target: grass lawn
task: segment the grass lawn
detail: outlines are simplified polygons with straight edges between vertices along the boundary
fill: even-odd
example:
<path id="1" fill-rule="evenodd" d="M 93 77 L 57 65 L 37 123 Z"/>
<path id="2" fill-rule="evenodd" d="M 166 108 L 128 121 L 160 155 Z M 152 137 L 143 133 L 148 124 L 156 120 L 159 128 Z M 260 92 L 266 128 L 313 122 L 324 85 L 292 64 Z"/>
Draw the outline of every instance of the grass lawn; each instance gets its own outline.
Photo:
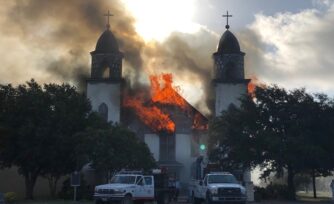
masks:
<path id="1" fill-rule="evenodd" d="M 20 201 L 16 203 L 19 204 L 94 204 L 94 201 L 78 201 L 76 202 L 68 200 L 34 200 L 32 201 Z"/>
<path id="2" fill-rule="evenodd" d="M 298 200 L 302 201 L 313 202 L 325 202 L 327 203 L 331 201 L 331 194 L 328 192 L 317 192 L 317 199 L 313 198 L 313 193 L 311 190 L 309 193 L 301 192 L 297 192 L 297 194 Z"/>

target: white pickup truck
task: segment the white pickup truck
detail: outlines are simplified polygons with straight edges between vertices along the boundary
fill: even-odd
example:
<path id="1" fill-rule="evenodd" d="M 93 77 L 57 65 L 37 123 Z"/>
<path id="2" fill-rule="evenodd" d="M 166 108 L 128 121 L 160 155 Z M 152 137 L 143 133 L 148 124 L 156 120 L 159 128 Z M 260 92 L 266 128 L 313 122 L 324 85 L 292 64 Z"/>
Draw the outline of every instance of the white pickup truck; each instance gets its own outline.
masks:
<path id="1" fill-rule="evenodd" d="M 168 200 L 168 180 L 166 180 L 163 174 L 159 174 L 151 175 L 121 173 L 115 175 L 111 180 L 109 184 L 99 185 L 95 187 L 94 198 L 96 204 L 102 204 L 105 202 L 115 202 L 119 201 L 123 204 L 131 204 L 135 201 L 152 201 L 156 200 L 160 204 L 165 204 Z"/>
<path id="2" fill-rule="evenodd" d="M 210 173 L 205 176 L 203 180 L 195 181 L 190 185 L 190 193 L 191 199 L 194 204 L 198 204 L 204 201 L 208 204 L 213 203 L 220 203 L 229 202 L 244 204 L 246 203 L 246 191 L 244 187 L 238 183 L 236 179 L 232 174 L 225 172 L 213 172 L 215 173 Z"/>

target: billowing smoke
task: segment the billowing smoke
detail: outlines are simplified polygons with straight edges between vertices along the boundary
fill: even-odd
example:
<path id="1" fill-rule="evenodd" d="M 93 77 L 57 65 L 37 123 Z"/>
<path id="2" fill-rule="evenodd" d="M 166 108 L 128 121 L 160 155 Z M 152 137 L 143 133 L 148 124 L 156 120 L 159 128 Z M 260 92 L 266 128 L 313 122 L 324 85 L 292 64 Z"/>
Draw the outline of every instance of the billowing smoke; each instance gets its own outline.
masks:
<path id="1" fill-rule="evenodd" d="M 111 19 L 111 29 L 117 38 L 121 50 L 125 55 L 123 75 L 131 82 L 132 88 L 143 88 L 148 82 L 148 74 L 173 73 L 176 84 L 181 86 L 182 94 L 188 101 L 205 114 L 209 113 L 208 103 L 211 88 L 210 83 L 211 79 L 212 61 L 211 56 L 219 39 L 218 35 L 202 27 L 195 33 L 188 34 L 178 32 L 172 33 L 164 42 L 145 42 L 135 29 L 135 19 L 124 6 L 121 0 L 59 0 L 55 1 L 35 0 L 16 0 L 8 1 L 2 0 L 0 10 L 0 54 L 1 58 L 0 75 L 0 83 L 22 83 L 34 77 L 38 82 L 68 82 L 78 86 L 82 91 L 85 86 L 85 78 L 89 76 L 90 70 L 90 57 L 89 52 L 94 50 L 96 41 L 105 28 L 106 20 L 103 14 L 109 10 L 115 15 Z M 245 63 L 245 70 L 248 77 L 256 75 L 259 80 L 268 83 L 275 83 L 288 88 L 294 88 L 304 86 L 312 91 L 320 91 L 333 92 L 333 43 L 334 6 L 332 1 L 319 1 L 324 8 L 318 9 L 303 10 L 297 13 L 278 13 L 272 16 L 256 15 L 255 21 L 242 32 L 233 31 L 239 40 L 242 50 L 246 52 Z"/>
<path id="2" fill-rule="evenodd" d="M 205 114 L 209 113 L 208 105 L 212 88 L 211 83 L 212 76 L 211 72 L 213 64 L 211 56 L 213 52 L 212 48 L 215 48 L 217 40 L 217 36 L 202 28 L 198 33 L 194 34 L 174 33 L 162 44 L 157 43 L 153 43 L 143 49 L 143 53 L 146 58 L 145 61 L 145 68 L 150 73 L 164 72 L 167 73 L 173 73 L 175 80 L 183 82 L 181 90 L 186 91 L 185 84 L 189 83 L 192 88 L 197 87 L 201 87 L 193 92 L 197 94 L 201 94 L 205 100 L 201 100 L 195 106 L 201 110 Z M 182 93 L 186 95 L 188 93 Z"/>
<path id="3" fill-rule="evenodd" d="M 122 5 L 119 1 L 110 2 L 101 0 L 92 1 L 84 0 L 76 0 L 72 1 L 62 0 L 52 1 L 34 0 L 20 1 L 5 2 L 5 18 L 1 19 L 1 27 L 6 28 L 2 34 L 6 40 L 12 40 L 13 47 L 8 43 L 4 42 L 6 50 L 0 50 L 6 53 L 8 63 L 2 64 L 1 74 L 7 76 L 1 79 L 5 82 L 21 82 L 28 79 L 25 77 L 34 77 L 42 81 L 60 81 L 71 82 L 77 85 L 82 85 L 89 72 L 89 62 L 90 60 L 89 51 L 93 51 L 97 39 L 105 27 L 105 19 L 103 15 L 108 9 L 112 10 L 115 17 L 111 21 L 112 28 L 120 41 L 131 67 L 142 67 L 142 61 L 140 55 L 140 50 L 144 43 L 136 33 L 133 26 L 134 20 L 131 16 L 127 14 Z M 7 69 L 16 70 L 18 75 L 7 72 Z M 16 47 L 18 43 L 22 48 L 21 49 Z M 28 71 L 29 76 L 25 75 Z"/>
<path id="4" fill-rule="evenodd" d="M 39 0 L 15 0 L 3 2 L 1 11 L 0 24 L 3 31 L 0 35 L 0 53 L 3 57 L 0 73 L 1 77 L 0 83 L 21 83 L 34 77 L 38 82 L 68 82 L 78 86 L 82 91 L 85 87 L 85 80 L 90 74 L 90 57 L 89 52 L 94 50 L 96 41 L 105 28 L 106 20 L 103 14 L 110 10 L 114 16 L 110 20 L 111 28 L 118 41 L 120 49 L 125 54 L 124 75 L 131 81 L 132 87 L 141 87 L 148 75 L 169 72 L 174 74 L 176 81 L 187 84 L 183 90 L 187 92 L 190 86 L 195 85 L 200 88 L 196 94 L 201 92 L 204 97 L 209 93 L 211 76 L 210 72 L 212 68 L 211 54 L 217 41 L 217 36 L 203 28 L 196 34 L 173 33 L 166 41 L 146 43 L 136 32 L 134 27 L 135 19 L 129 14 L 120 0 L 109 1 L 103 0 L 74 0 L 70 1 L 66 0 L 49 1 Z M 204 100 L 200 100 L 196 106 L 205 113 L 210 113 Z M 193 96 L 189 95 L 190 103 Z"/>

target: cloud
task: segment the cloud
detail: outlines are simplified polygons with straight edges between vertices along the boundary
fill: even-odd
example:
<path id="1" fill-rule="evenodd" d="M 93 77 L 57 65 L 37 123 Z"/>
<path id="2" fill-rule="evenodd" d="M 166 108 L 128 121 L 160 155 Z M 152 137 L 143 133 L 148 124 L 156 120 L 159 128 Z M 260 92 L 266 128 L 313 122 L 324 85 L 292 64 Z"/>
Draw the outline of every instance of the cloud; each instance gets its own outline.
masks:
<path id="1" fill-rule="evenodd" d="M 334 78 L 334 43 L 333 39 L 334 33 L 334 7 L 332 2 L 326 9 L 322 11 L 315 9 L 304 10 L 298 13 L 278 13 L 273 16 L 266 16 L 262 14 L 256 15 L 255 21 L 244 31 L 240 35 L 240 39 L 242 46 L 247 53 L 246 58 L 246 69 L 248 75 L 256 75 L 260 79 L 268 83 L 274 83 L 289 88 L 294 88 L 305 87 L 312 92 L 316 91 L 329 92 L 333 94 L 334 86 L 332 82 Z"/>

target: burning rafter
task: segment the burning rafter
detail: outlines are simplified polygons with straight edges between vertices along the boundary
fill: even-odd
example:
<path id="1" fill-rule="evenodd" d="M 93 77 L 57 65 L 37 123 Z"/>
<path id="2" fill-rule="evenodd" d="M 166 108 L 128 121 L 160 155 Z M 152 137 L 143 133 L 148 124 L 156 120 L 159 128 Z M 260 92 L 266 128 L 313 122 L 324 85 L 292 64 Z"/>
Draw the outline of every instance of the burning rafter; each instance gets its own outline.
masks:
<path id="1" fill-rule="evenodd" d="M 177 107 L 189 117 L 193 122 L 192 128 L 198 130 L 206 130 L 208 126 L 207 119 L 187 102 L 179 93 L 180 87 L 173 87 L 173 79 L 172 74 L 164 74 L 160 75 L 150 75 L 151 89 L 151 96 L 150 103 L 144 103 L 147 102 L 144 98 L 139 96 L 135 97 L 131 97 L 127 96 L 124 99 L 123 105 L 134 110 L 136 114 L 142 122 L 156 132 L 165 131 L 171 133 L 175 132 L 175 122 L 171 119 L 170 114 L 165 112 L 161 109 L 161 105 L 166 106 L 172 106 Z"/>

